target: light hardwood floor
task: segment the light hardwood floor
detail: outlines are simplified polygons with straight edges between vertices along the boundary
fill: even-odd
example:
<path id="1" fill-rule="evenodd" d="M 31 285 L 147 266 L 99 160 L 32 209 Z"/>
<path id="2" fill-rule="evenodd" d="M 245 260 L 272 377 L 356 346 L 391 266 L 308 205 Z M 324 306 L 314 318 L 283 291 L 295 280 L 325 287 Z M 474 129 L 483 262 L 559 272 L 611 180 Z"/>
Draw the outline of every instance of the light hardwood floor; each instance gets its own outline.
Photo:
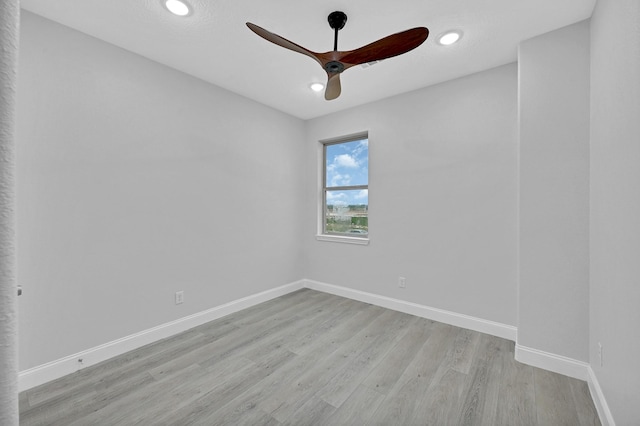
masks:
<path id="1" fill-rule="evenodd" d="M 584 382 L 521 364 L 514 360 L 514 342 L 335 296 L 304 289 L 250 308 L 131 352 L 20 394 L 20 425 L 429 425 L 600 425 L 586 382 Z"/>

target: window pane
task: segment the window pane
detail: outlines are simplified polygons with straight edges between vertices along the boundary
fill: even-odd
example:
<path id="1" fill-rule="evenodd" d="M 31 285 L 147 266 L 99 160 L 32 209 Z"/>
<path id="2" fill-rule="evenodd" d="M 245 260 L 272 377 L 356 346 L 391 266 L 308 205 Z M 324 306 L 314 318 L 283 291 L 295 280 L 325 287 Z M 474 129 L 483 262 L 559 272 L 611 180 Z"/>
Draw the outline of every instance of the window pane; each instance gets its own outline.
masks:
<path id="1" fill-rule="evenodd" d="M 327 187 L 364 185 L 368 185 L 368 140 L 364 139 L 351 142 L 335 144 L 326 146 L 326 160 L 325 168 L 326 172 L 325 181 Z"/>
<path id="2" fill-rule="evenodd" d="M 361 190 L 345 190 L 341 191 L 327 190 L 326 195 L 325 228 L 325 233 L 345 233 L 354 236 L 366 236 L 368 233 L 368 189 Z"/>

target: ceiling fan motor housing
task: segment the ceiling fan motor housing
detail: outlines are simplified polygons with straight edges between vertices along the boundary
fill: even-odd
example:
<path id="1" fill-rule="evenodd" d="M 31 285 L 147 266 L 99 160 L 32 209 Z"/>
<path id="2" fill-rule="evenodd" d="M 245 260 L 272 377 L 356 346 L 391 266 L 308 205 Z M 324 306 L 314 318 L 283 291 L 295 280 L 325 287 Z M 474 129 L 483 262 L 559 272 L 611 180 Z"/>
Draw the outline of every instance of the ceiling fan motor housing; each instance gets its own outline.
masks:
<path id="1" fill-rule="evenodd" d="M 336 73 L 341 73 L 343 72 L 345 68 L 344 64 L 338 61 L 330 61 L 325 64 L 325 70 L 329 73 L 335 74 Z"/>

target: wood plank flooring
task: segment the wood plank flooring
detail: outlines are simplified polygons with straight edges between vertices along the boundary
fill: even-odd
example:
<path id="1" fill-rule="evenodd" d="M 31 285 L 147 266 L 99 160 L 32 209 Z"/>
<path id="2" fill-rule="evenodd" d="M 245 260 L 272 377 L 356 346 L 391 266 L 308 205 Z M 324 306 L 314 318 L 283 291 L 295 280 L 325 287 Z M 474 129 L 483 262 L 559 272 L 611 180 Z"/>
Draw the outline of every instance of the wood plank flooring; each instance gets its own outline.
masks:
<path id="1" fill-rule="evenodd" d="M 233 314 L 131 352 L 20 394 L 20 425 L 429 425 L 600 425 L 586 382 L 524 365 L 514 360 L 514 342 L 335 296 L 304 289 Z"/>

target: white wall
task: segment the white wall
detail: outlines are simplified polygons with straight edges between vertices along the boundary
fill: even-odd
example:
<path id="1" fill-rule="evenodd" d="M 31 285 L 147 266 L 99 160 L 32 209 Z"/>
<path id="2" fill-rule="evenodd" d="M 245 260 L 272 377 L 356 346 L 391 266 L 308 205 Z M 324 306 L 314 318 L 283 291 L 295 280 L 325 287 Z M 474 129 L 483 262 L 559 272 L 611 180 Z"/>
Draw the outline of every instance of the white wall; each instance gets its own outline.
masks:
<path id="1" fill-rule="evenodd" d="M 125 51 L 25 12 L 22 21 L 18 106 L 18 279 L 27 292 L 20 300 L 20 366 L 22 370 L 212 307 L 304 277 L 519 327 L 519 344 L 591 363 L 618 424 L 631 424 L 640 417 L 638 398 L 640 344 L 634 339 L 640 319 L 639 254 L 640 180 L 640 38 L 629 36 L 640 32 L 640 4 L 634 0 L 599 0 L 591 24 L 591 75 L 589 80 L 589 26 L 584 22 L 525 42 L 520 52 L 520 103 L 517 99 L 517 66 L 512 64 L 314 120 L 306 123 Z M 370 138 L 370 246 L 358 246 L 316 241 L 318 141 L 368 130 Z M 174 306 L 173 292 L 185 289 L 186 304 Z M 588 145 L 589 81 L 591 85 L 591 153 Z M 597 341 L 604 345 L 604 367 L 597 364 Z M 407 289 L 397 289 L 397 276 L 407 277 Z M 518 186 L 518 130 L 520 138 L 520 190 Z M 517 107 L 523 108 L 518 126 Z"/>
<path id="2" fill-rule="evenodd" d="M 509 325 L 516 325 L 516 176 L 517 154 L 516 149 L 517 71 L 515 63 L 460 79 L 309 121 L 306 148 L 306 190 L 305 227 L 303 231 L 306 278 L 464 314 Z M 367 247 L 316 240 L 318 176 L 318 140 L 369 131 L 369 210 L 370 243 Z M 398 276 L 406 277 L 406 290 L 398 289 Z"/>
<path id="3" fill-rule="evenodd" d="M 598 0 L 591 22 L 591 255 L 590 357 L 592 366 L 617 425 L 636 425 L 640 423 L 640 334 L 640 177 L 640 2 L 636 0 Z M 603 344 L 603 367 L 598 361 L 597 342 Z"/>
<path id="4" fill-rule="evenodd" d="M 299 179 L 304 137 L 304 122 L 62 26 L 25 12 L 22 21 L 18 103 L 17 143 L 18 280 L 26 290 L 20 301 L 20 370 L 24 370 L 184 316 L 300 279 L 304 275 L 299 256 L 301 183 Z M 185 290 L 185 304 L 174 306 L 174 291 Z"/>
<path id="5" fill-rule="evenodd" d="M 585 21 L 534 38 L 522 43 L 519 48 L 519 283 L 518 344 L 523 346 L 582 361 L 588 361 L 589 248 L 589 22 Z"/>

